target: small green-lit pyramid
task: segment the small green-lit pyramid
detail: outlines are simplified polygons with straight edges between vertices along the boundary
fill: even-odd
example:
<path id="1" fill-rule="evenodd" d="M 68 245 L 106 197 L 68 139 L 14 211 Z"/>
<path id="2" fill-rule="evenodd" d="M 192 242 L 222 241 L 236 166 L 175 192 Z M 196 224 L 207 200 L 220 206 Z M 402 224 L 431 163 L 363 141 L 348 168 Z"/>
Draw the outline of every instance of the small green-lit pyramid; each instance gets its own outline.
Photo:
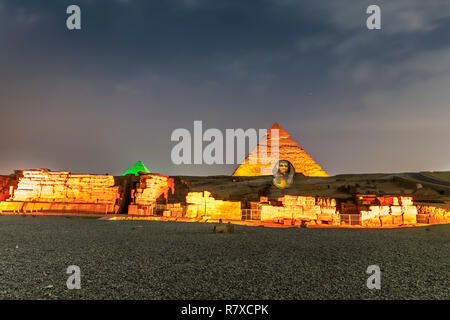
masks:
<path id="1" fill-rule="evenodd" d="M 144 165 L 142 161 L 137 161 L 136 163 L 125 172 L 121 175 L 124 176 L 130 174 L 132 174 L 136 176 L 139 176 L 139 172 L 141 172 L 150 173 L 150 172 L 146 166 Z"/>

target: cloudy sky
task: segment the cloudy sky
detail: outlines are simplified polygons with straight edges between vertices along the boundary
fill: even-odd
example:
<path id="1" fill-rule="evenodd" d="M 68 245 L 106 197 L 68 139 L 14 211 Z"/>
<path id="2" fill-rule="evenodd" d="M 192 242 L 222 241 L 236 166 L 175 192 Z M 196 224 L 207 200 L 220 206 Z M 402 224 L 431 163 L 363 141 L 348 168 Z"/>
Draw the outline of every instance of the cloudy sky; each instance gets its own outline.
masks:
<path id="1" fill-rule="evenodd" d="M 173 165 L 169 155 L 175 143 L 170 141 L 171 132 L 179 127 L 193 130 L 193 120 L 203 120 L 203 128 L 268 128 L 277 121 L 329 174 L 380 172 L 437 171 L 450 170 L 450 2 L 439 0 L 362 1 L 358 0 L 323 1 L 265 0 L 254 1 L 202 0 L 30 1 L 0 0 L 0 174 L 10 174 L 14 169 L 43 168 L 80 172 L 120 174 L 137 160 L 142 160 L 152 172 L 171 174 L 232 174 L 235 165 Z M 66 7 L 71 4 L 79 5 L 82 12 L 82 30 L 70 31 L 66 28 Z M 366 29 L 366 8 L 371 4 L 380 5 L 382 12 L 382 30 Z"/>

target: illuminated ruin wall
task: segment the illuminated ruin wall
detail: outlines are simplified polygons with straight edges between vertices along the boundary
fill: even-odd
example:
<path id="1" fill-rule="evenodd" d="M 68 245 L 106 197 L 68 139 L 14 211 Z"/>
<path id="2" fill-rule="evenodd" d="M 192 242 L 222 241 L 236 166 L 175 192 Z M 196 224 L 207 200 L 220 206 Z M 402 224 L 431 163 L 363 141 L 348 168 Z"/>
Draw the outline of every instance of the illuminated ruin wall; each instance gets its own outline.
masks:
<path id="1" fill-rule="evenodd" d="M 412 197 L 396 196 L 357 195 L 353 200 L 339 201 L 338 206 L 335 199 L 315 197 L 286 195 L 274 201 L 269 202 L 267 197 L 261 197 L 259 202 L 216 200 L 209 191 L 189 192 L 189 185 L 182 179 L 175 189 L 174 178 L 158 174 L 142 174 L 129 183 L 128 192 L 116 185 L 114 176 L 106 175 L 72 174 L 68 171 L 54 172 L 44 169 L 17 171 L 15 175 L 7 176 L 0 176 L 0 212 L 46 212 L 69 213 L 117 213 L 120 202 L 124 207 L 124 213 L 128 205 L 128 214 L 195 219 L 199 218 L 233 220 L 254 220 L 273 223 L 294 224 L 304 221 L 310 223 L 340 225 L 358 225 L 368 227 L 378 227 L 408 225 L 420 223 L 433 224 L 450 223 L 450 205 L 414 205 Z"/>
<path id="2" fill-rule="evenodd" d="M 360 216 L 360 224 L 363 226 L 383 226 L 406 225 L 413 225 L 417 223 L 416 217 L 418 212 L 417 208 L 413 203 L 413 198 L 401 196 L 400 197 L 390 196 L 377 197 L 374 195 L 357 195 L 357 205 Z"/>
<path id="3" fill-rule="evenodd" d="M 156 212 L 158 203 L 166 204 L 169 196 L 169 190 L 174 194 L 174 179 L 164 175 L 158 174 L 144 174 L 139 177 L 139 182 L 135 189 L 131 191 L 131 203 L 128 208 L 128 213 L 136 215 L 154 215 Z"/>
<path id="4" fill-rule="evenodd" d="M 332 198 L 319 198 L 303 196 L 298 196 L 286 195 L 278 199 L 281 205 L 261 204 L 261 221 L 267 221 L 276 222 L 285 219 L 293 221 L 310 221 L 331 224 L 338 224 L 339 218 L 336 208 L 336 200 Z M 262 197 L 261 202 L 265 201 L 264 197 Z"/>
<path id="5" fill-rule="evenodd" d="M 434 223 L 450 221 L 450 210 L 440 209 L 433 207 L 419 207 L 419 210 L 413 203 L 413 197 L 398 197 L 390 196 L 378 197 L 374 195 L 358 195 L 356 199 L 356 204 L 346 203 L 342 203 L 339 210 L 336 205 L 336 200 L 332 198 L 322 198 L 298 196 L 285 196 L 278 199 L 281 205 L 265 204 L 261 203 L 261 221 L 279 221 L 283 220 L 316 222 L 318 224 L 323 224 L 344 225 L 348 224 L 372 227 L 409 225 L 415 225 L 417 222 L 417 216 L 419 212 L 430 216 L 427 223 Z M 349 223 L 349 215 L 353 217 L 353 223 Z"/>
<path id="6" fill-rule="evenodd" d="M 19 172 L 17 188 L 15 188 L 12 195 L 7 200 L 0 203 L 0 211 L 39 211 L 84 212 L 115 212 L 117 199 L 119 199 L 119 187 L 115 186 L 114 177 L 109 175 L 72 174 L 67 171 L 57 172 L 53 172 L 46 169 L 38 169 L 36 170 L 27 170 Z"/>
<path id="7" fill-rule="evenodd" d="M 199 218 L 205 216 L 214 219 L 220 219 L 241 220 L 241 202 L 226 201 L 220 200 L 216 200 L 212 197 L 211 192 L 205 191 L 203 192 L 191 192 L 187 194 L 186 199 L 187 208 L 186 209 L 186 217 L 191 218 Z"/>
<path id="8" fill-rule="evenodd" d="M 10 176 L 0 176 L 0 201 L 4 201 L 10 198 L 11 193 L 14 187 L 15 181 L 14 177 Z"/>
<path id="9" fill-rule="evenodd" d="M 450 223 L 450 206 L 443 207 L 426 205 L 417 205 L 417 210 L 419 215 L 418 218 L 422 219 L 419 222 L 431 224 L 443 224 Z"/>

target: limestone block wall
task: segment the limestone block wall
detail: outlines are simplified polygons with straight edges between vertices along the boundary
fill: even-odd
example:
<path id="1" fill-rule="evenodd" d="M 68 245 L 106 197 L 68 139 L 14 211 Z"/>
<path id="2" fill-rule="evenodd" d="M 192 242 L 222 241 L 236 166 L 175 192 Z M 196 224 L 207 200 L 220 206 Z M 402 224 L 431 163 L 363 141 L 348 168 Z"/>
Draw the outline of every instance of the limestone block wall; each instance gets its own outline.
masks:
<path id="1" fill-rule="evenodd" d="M 141 205 L 151 205 L 156 203 L 159 198 L 163 197 L 164 203 L 168 203 L 167 202 L 169 191 L 174 192 L 174 180 L 168 176 L 163 175 L 159 174 L 146 174 L 140 176 L 140 180 L 139 184 L 135 190 L 132 190 L 132 200 L 134 204 Z"/>
<path id="2" fill-rule="evenodd" d="M 268 204 L 261 204 L 261 221 L 274 221 L 282 219 L 317 221 L 321 222 L 325 221 L 333 223 L 338 223 L 339 219 L 336 209 L 336 200 L 332 198 L 320 198 L 301 196 L 286 195 L 278 199 L 282 206 L 275 206 Z"/>
<path id="3" fill-rule="evenodd" d="M 18 180 L 17 187 L 7 201 L 0 203 L 0 211 L 67 211 L 89 211 L 106 213 L 107 212 L 114 212 L 119 194 L 119 187 L 115 186 L 114 177 L 109 175 L 72 174 L 68 171 L 55 172 L 45 169 L 38 169 L 34 170 L 26 170 L 18 173 Z"/>
<path id="4" fill-rule="evenodd" d="M 444 207 L 445 206 L 418 205 L 420 206 L 417 206 L 418 214 L 422 216 L 423 216 L 424 220 L 423 223 L 436 224 L 441 224 L 450 223 L 450 208 L 448 205 Z"/>
<path id="5" fill-rule="evenodd" d="M 185 206 L 184 206 L 180 203 L 174 203 L 170 204 L 167 204 L 166 209 L 163 213 L 167 216 L 174 217 L 184 217 L 185 213 Z"/>
<path id="6" fill-rule="evenodd" d="M 415 224 L 417 223 L 417 208 L 413 203 L 413 198 L 411 197 L 399 196 L 401 197 L 389 196 L 377 197 L 373 195 L 357 195 L 357 202 L 358 208 L 360 215 L 361 226 L 387 226 Z"/>
<path id="7" fill-rule="evenodd" d="M 0 176 L 0 201 L 4 201 L 10 197 L 12 190 L 14 186 L 15 179 L 11 176 Z"/>
<path id="8" fill-rule="evenodd" d="M 88 203 L 114 203 L 118 196 L 118 187 L 114 187 L 114 176 L 106 175 L 72 174 L 69 172 L 54 172 L 44 169 L 34 170 L 23 171 L 23 176 L 19 178 L 17 188 L 14 192 L 11 200 L 29 202 L 29 201 L 44 202 L 65 202 Z"/>
<path id="9" fill-rule="evenodd" d="M 226 201 L 214 199 L 210 192 L 206 191 L 202 192 L 189 192 L 186 197 L 186 202 L 187 206 L 186 211 L 186 217 L 191 218 L 198 218 L 202 216 L 206 216 L 215 219 L 220 219 L 241 220 L 241 202 Z"/>
<path id="10" fill-rule="evenodd" d="M 169 195 L 174 193 L 174 179 L 165 175 L 148 173 L 139 176 L 139 182 L 136 186 L 136 188 L 131 190 L 131 202 L 128 208 L 128 214 L 133 215 L 147 215 L 145 216 L 163 215 L 164 210 L 165 210 Z"/>

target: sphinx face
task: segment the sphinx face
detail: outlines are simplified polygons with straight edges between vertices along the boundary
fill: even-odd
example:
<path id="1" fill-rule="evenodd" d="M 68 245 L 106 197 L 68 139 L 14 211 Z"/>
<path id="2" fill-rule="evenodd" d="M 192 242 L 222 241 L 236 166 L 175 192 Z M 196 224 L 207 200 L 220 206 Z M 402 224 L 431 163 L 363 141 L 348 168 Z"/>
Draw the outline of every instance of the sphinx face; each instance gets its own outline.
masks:
<path id="1" fill-rule="evenodd" d="M 279 165 L 279 171 L 281 174 L 285 174 L 288 173 L 289 169 L 289 164 L 285 162 L 280 162 Z"/>

